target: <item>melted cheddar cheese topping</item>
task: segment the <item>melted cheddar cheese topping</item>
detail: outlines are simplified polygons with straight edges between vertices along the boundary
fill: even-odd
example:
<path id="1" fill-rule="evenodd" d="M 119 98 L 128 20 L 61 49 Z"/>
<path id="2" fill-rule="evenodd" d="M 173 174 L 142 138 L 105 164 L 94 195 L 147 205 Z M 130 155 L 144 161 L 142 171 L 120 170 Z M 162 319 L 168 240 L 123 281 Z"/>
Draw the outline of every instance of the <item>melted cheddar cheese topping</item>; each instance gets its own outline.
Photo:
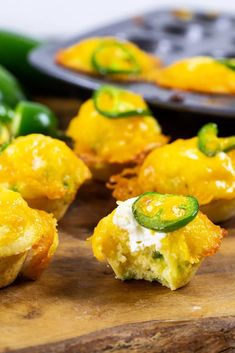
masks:
<path id="1" fill-rule="evenodd" d="M 135 160 L 141 153 L 150 151 L 152 149 L 167 142 L 167 137 L 161 134 L 161 128 L 155 119 L 150 116 L 140 116 L 115 119 L 108 118 L 103 116 L 97 112 L 94 106 L 93 100 L 90 99 L 83 104 L 79 112 L 78 116 L 73 119 L 70 124 L 67 133 L 75 142 L 75 153 L 82 157 L 88 155 L 96 157 L 102 161 L 110 163 L 123 163 Z"/>
<path id="2" fill-rule="evenodd" d="M 158 72 L 156 79 L 156 83 L 165 87 L 190 91 L 195 91 L 207 93 L 216 93 L 235 94 L 235 72 L 230 69 L 221 63 L 210 57 L 193 57 L 176 62 Z"/>
<path id="3" fill-rule="evenodd" d="M 233 199 L 235 196 L 235 151 L 227 153 L 221 152 L 213 157 L 208 157 L 201 152 L 197 146 L 198 138 L 193 138 L 186 140 L 180 139 L 170 144 L 154 150 L 149 154 L 140 169 L 138 177 L 138 182 L 141 187 L 141 191 L 156 191 L 162 193 L 166 193 L 188 195 L 192 195 L 196 197 L 201 205 L 206 204 L 214 200 L 223 199 Z"/>
<path id="4" fill-rule="evenodd" d="M 24 137 L 20 137 L 13 141 L 0 155 L 0 185 L 4 186 L 10 189 L 20 192 L 24 199 L 29 199 L 46 197 L 50 199 L 55 199 L 62 198 L 69 194 L 74 194 L 82 183 L 90 177 L 90 172 L 86 166 L 64 142 L 45 136 L 38 134 L 32 134 Z"/>

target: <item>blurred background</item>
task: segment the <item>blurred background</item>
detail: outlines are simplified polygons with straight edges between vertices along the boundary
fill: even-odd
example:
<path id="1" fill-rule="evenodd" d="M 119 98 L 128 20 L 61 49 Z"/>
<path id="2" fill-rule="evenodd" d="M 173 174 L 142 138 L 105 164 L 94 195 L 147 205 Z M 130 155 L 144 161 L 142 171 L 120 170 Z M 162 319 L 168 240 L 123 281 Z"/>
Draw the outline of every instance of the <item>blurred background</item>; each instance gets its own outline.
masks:
<path id="1" fill-rule="evenodd" d="M 147 30 L 143 37 L 142 42 L 140 37 L 141 26 L 138 21 L 132 21 L 133 17 L 159 9 L 187 9 L 211 13 L 224 12 L 235 16 L 235 0 L 119 0 L 115 1 L 107 0 L 7 0 L 2 4 L 0 12 L 0 28 L 3 34 L 0 33 L 0 64 L 12 72 L 24 87 L 28 97 L 48 105 L 60 118 L 64 128 L 68 122 L 68 118 L 75 115 L 81 102 L 89 97 L 93 89 L 97 87 L 97 83 L 104 83 L 88 77 L 80 76 L 71 71 L 63 69 L 54 63 L 54 56 L 64 39 L 86 35 L 86 31 L 91 31 L 123 19 L 128 18 L 139 36 L 134 38 L 129 35 L 128 39 L 134 42 L 146 51 L 153 52 L 161 58 L 166 65 L 185 56 L 206 55 L 216 57 L 234 57 L 234 19 L 223 17 L 215 29 L 212 22 L 202 19 L 187 32 L 187 41 L 180 30 L 173 26 L 173 30 L 168 28 L 164 36 L 157 26 L 163 17 L 157 18 L 156 27 L 152 32 L 156 29 L 163 38 L 153 42 Z M 144 95 L 165 131 L 168 135 L 185 137 L 194 135 L 203 124 L 211 119 L 218 124 L 222 134 L 228 135 L 234 127 L 235 99 L 230 96 L 226 97 L 206 96 L 171 90 L 166 90 L 148 85 L 128 85 L 129 89 Z M 23 38 L 5 35 L 3 30 L 7 30 L 28 35 L 33 39 Z M 209 38 L 203 47 L 202 37 Z M 213 46 L 212 50 L 208 49 L 209 40 Z M 190 47 L 192 51 L 184 52 L 184 48 Z M 46 45 L 40 45 L 51 41 L 51 47 Z M 202 22 L 206 30 L 202 31 Z M 36 53 L 33 61 L 31 57 Z M 29 55 L 32 60 L 29 64 Z"/>
<path id="2" fill-rule="evenodd" d="M 39 38 L 47 37 L 56 38 L 65 38 L 77 33 L 85 31 L 105 23 L 110 23 L 114 20 L 120 19 L 126 16 L 134 14 L 139 14 L 143 11 L 154 9 L 161 7 L 191 7 L 195 9 L 201 9 L 218 10 L 230 12 L 235 12 L 235 0 L 184 0 L 179 1 L 165 0 L 120 0 L 116 1 L 104 0 L 42 0 L 38 1 L 28 0 L 7 0 L 2 4 L 0 14 L 0 27 L 5 27 L 31 34 Z"/>

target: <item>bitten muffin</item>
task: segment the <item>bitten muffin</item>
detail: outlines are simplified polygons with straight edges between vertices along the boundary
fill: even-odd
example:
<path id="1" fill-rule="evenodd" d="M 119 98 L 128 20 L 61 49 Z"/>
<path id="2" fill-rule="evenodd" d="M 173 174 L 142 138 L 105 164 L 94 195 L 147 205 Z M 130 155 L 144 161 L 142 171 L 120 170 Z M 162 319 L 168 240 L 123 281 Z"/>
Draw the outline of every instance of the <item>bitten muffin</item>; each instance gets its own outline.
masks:
<path id="1" fill-rule="evenodd" d="M 57 247 L 58 243 L 58 237 L 56 227 L 56 221 L 53 216 L 43 211 L 34 210 L 30 208 L 20 194 L 0 187 L 0 217 L 1 221 L 0 230 L 0 288 L 4 287 L 12 283 L 19 274 L 26 276 L 27 278 L 34 279 L 38 278 L 47 266 Z"/>
<path id="2" fill-rule="evenodd" d="M 89 167 L 95 179 L 106 180 L 113 174 L 121 171 L 124 167 L 131 166 L 141 163 L 146 155 L 154 148 L 167 143 L 168 138 L 162 134 L 160 125 L 154 117 L 142 97 L 129 91 L 118 89 L 112 86 L 104 86 L 94 93 L 93 98 L 85 102 L 81 107 L 76 117 L 72 119 L 68 128 L 67 133 L 74 141 L 74 151 Z"/>
<path id="3" fill-rule="evenodd" d="M 147 193 L 136 198 L 132 198 L 122 202 L 118 202 L 118 207 L 110 214 L 99 222 L 91 239 L 94 255 L 99 261 L 106 262 L 111 266 L 117 278 L 122 280 L 137 279 L 143 279 L 149 281 L 157 281 L 173 290 L 186 285 L 191 279 L 205 257 L 212 255 L 218 250 L 222 239 L 226 232 L 218 226 L 214 225 L 208 218 L 199 211 L 197 201 L 192 197 Z"/>
<path id="4" fill-rule="evenodd" d="M 0 154 L 0 185 L 12 190 L 19 192 L 31 207 L 53 213 L 58 220 L 62 217 L 73 200 L 79 187 L 90 177 L 90 172 L 86 166 L 64 142 L 39 134 L 33 134 L 22 137 L 19 137 L 9 144 Z"/>

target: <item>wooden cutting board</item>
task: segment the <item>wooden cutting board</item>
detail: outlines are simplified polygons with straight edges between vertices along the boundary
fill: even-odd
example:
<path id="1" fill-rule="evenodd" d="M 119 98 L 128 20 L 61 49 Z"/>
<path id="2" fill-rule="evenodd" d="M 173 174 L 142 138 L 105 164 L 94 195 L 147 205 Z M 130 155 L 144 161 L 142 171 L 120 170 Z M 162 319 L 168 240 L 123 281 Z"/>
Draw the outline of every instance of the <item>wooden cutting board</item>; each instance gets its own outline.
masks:
<path id="1" fill-rule="evenodd" d="M 99 263 L 93 258 L 89 243 L 85 239 L 92 234 L 93 228 L 100 218 L 110 212 L 115 205 L 114 201 L 102 187 L 98 184 L 80 191 L 77 200 L 59 225 L 60 246 L 51 264 L 38 281 L 34 282 L 19 280 L 9 287 L 0 291 L 0 352 L 62 353 L 135 352 L 213 352 L 235 352 L 235 229 L 235 221 L 229 222 L 230 234 L 224 241 L 221 250 L 213 257 L 206 259 L 199 271 L 190 284 L 183 288 L 173 292 L 159 284 L 140 281 L 121 282 L 115 279 L 110 269 L 104 264 Z"/>
<path id="2" fill-rule="evenodd" d="M 115 202 L 100 184 L 83 188 L 79 193 L 76 201 L 59 225 L 60 245 L 52 263 L 37 282 L 19 280 L 9 287 L 0 291 L 0 352 L 35 353 L 122 353 L 126 352 L 149 353 L 227 352 L 235 352 L 235 219 L 227 223 L 230 235 L 224 241 L 219 253 L 205 261 L 192 282 L 182 289 L 172 292 L 158 284 L 139 281 L 121 282 L 115 279 L 110 269 L 104 264 L 98 263 L 93 257 L 89 244 L 86 239 L 92 232 L 99 219 L 109 213 L 115 206 Z M 48 98 L 43 97 L 37 100 L 50 106 L 61 119 L 61 127 L 65 129 L 70 119 L 77 113 L 80 101 L 76 99 Z"/>

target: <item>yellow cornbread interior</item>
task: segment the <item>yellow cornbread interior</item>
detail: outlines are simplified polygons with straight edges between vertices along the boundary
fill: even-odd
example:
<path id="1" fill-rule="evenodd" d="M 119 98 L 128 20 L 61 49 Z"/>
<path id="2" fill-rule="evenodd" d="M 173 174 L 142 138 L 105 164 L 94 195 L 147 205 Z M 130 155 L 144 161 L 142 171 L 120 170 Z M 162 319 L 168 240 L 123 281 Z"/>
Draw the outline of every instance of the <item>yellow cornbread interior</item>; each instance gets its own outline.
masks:
<path id="1" fill-rule="evenodd" d="M 111 214 L 101 220 L 97 226 L 91 239 L 94 256 L 100 261 L 107 261 L 110 265 L 118 278 L 123 280 L 130 279 L 144 279 L 150 281 L 158 281 L 173 290 L 183 286 L 188 283 L 194 274 L 204 257 L 214 254 L 220 245 L 222 238 L 224 234 L 222 229 L 211 222 L 206 216 L 199 212 L 195 219 L 184 227 L 172 232 L 167 233 L 166 237 L 162 239 L 161 248 L 157 253 L 154 246 L 149 246 L 134 252 L 130 252 L 129 235 L 127 231 L 120 228 L 112 222 L 115 209 Z"/>
<path id="2" fill-rule="evenodd" d="M 140 69 L 140 72 L 135 74 L 122 74 L 108 75 L 115 79 L 122 80 L 134 80 L 147 80 L 151 79 L 154 74 L 155 70 L 159 67 L 159 59 L 154 57 L 138 48 L 135 44 L 125 41 L 119 40 L 113 37 L 95 37 L 86 39 L 68 48 L 63 49 L 59 51 L 56 55 L 56 62 L 59 64 L 71 69 L 97 75 L 98 73 L 94 68 L 92 64 L 92 58 L 93 54 L 100 46 L 100 45 L 117 42 L 122 44 L 135 59 Z M 115 57 L 115 47 L 113 53 L 107 50 L 106 54 L 107 56 L 107 62 L 109 62 L 111 57 Z M 105 59 L 103 56 L 103 62 Z"/>
<path id="3" fill-rule="evenodd" d="M 33 134 L 15 139 L 0 155 L 0 185 L 19 192 L 27 200 L 47 198 L 53 200 L 59 199 L 70 200 L 74 197 L 78 188 L 84 181 L 90 177 L 90 172 L 86 166 L 64 142 L 45 136 L 38 134 Z"/>
<path id="4" fill-rule="evenodd" d="M 149 151 L 155 147 L 167 143 L 167 137 L 161 134 L 161 128 L 155 119 L 151 116 L 138 116 L 116 119 L 108 118 L 98 113 L 94 106 L 93 100 L 91 99 L 83 104 L 78 114 L 70 123 L 67 133 L 75 142 L 74 150 L 76 154 L 82 158 L 90 160 L 94 160 L 105 163 L 123 163 L 135 161 L 140 154 Z M 139 96 L 136 96 L 136 103 L 139 103 Z M 103 105 L 110 104 L 107 100 Z M 132 96 L 132 104 L 134 98 Z"/>
<path id="5" fill-rule="evenodd" d="M 170 88 L 208 93 L 216 93 L 235 94 L 235 72 L 216 60 L 210 57 L 194 57 L 192 58 L 184 59 L 176 62 L 158 72 L 156 79 L 156 83 L 162 86 Z"/>

